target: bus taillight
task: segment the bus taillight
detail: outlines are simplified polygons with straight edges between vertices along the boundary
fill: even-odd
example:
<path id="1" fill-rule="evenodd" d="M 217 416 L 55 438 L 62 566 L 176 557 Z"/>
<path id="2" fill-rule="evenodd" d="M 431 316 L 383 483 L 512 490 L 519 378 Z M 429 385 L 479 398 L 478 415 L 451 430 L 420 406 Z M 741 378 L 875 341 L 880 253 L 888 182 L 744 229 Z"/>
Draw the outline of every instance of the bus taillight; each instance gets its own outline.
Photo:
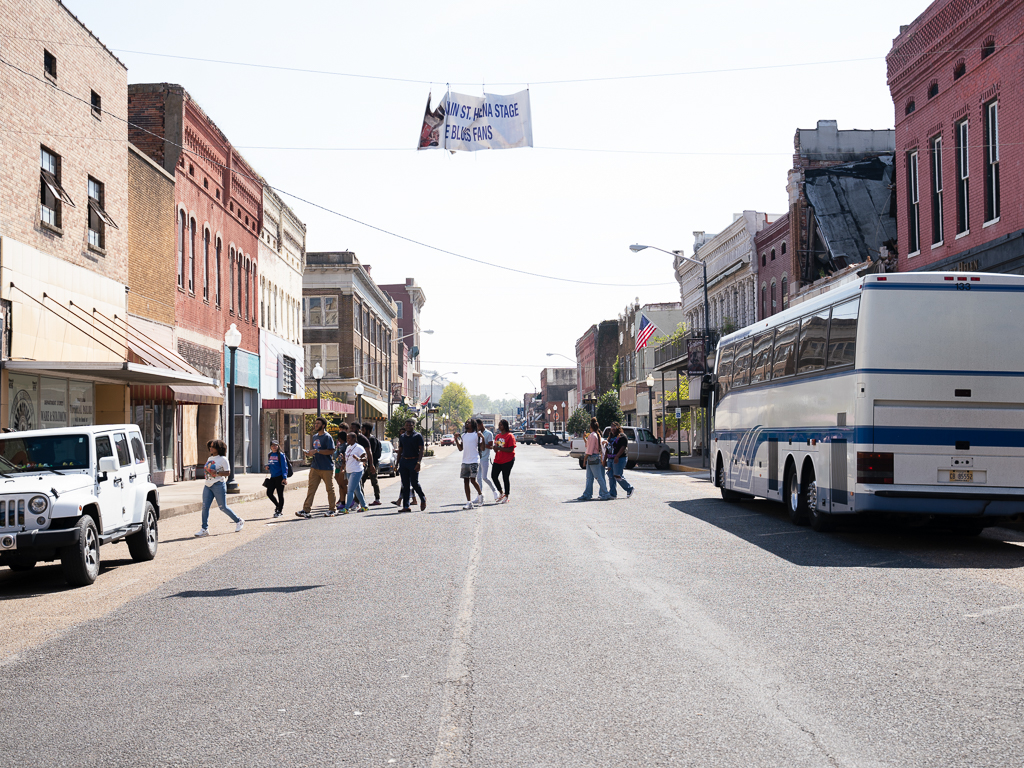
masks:
<path id="1" fill-rule="evenodd" d="M 857 483 L 894 484 L 894 453 L 879 453 L 857 452 Z"/>

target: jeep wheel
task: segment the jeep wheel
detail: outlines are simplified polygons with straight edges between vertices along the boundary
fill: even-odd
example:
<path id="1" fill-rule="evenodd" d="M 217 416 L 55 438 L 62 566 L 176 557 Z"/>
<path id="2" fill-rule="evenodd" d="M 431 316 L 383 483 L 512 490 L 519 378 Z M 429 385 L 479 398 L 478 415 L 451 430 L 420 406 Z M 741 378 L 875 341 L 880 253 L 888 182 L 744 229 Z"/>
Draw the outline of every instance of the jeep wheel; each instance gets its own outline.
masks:
<path id="1" fill-rule="evenodd" d="M 151 502 L 146 501 L 143 526 L 140 531 L 126 538 L 130 555 L 135 562 L 141 562 L 153 560 L 156 556 L 158 545 L 158 522 L 156 512 Z"/>
<path id="2" fill-rule="evenodd" d="M 78 521 L 75 527 L 79 530 L 79 541 L 60 550 L 62 568 L 66 581 L 73 586 L 87 586 L 92 584 L 98 576 L 100 567 L 99 537 L 95 523 L 89 515 L 83 515 Z"/>

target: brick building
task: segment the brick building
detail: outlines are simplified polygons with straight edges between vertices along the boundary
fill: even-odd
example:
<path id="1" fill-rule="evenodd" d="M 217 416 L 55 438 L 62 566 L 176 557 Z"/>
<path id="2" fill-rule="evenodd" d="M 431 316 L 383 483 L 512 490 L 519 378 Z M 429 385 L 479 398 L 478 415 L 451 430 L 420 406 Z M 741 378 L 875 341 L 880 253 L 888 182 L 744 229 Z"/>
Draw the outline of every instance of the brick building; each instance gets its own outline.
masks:
<path id="1" fill-rule="evenodd" d="M 379 285 L 380 289 L 389 295 L 395 303 L 397 315 L 397 334 L 396 367 L 392 382 L 402 384 L 401 396 L 409 398 L 412 405 L 417 405 L 425 399 L 420 397 L 420 382 L 422 375 L 420 362 L 421 356 L 421 333 L 420 314 L 426 301 L 424 292 L 421 286 L 417 285 L 414 278 L 406 278 L 405 283 Z"/>
<path id="2" fill-rule="evenodd" d="M 637 301 L 626 306 L 618 319 L 618 342 L 619 398 L 625 420 L 623 424 L 644 426 L 656 431 L 656 427 L 649 424 L 653 404 L 655 411 L 662 396 L 662 381 L 660 375 L 656 375 L 653 391 L 648 388 L 646 378 L 654 369 L 654 345 L 650 341 L 640 350 L 635 349 L 642 317 L 646 317 L 655 327 L 648 339 L 671 335 L 685 320 L 681 302 L 653 303 L 642 305 Z M 654 403 L 650 400 L 653 393 Z"/>
<path id="3" fill-rule="evenodd" d="M 393 301 L 370 277 L 371 267 L 360 263 L 353 252 L 307 252 L 303 281 L 303 337 L 307 370 L 310 377 L 318 362 L 326 372 L 320 384 L 323 390 L 332 394 L 334 400 L 356 405 L 356 420 L 377 423 L 379 436 L 383 434 L 382 422 L 387 418 L 386 386 L 396 369 L 393 351 L 397 325 L 397 309 Z M 363 395 L 356 401 L 356 386 L 363 385 Z"/>
<path id="4" fill-rule="evenodd" d="M 136 387 L 209 382 L 194 371 L 136 358 L 133 339 L 125 327 L 130 280 L 128 130 L 122 119 L 128 89 L 126 67 L 62 4 L 54 0 L 10 0 L 0 7 L 0 34 L 4 41 L 4 59 L 13 66 L 0 68 L 0 119 L 6 130 L 0 149 L 0 286 L 4 368 L 0 374 L 0 425 L 23 429 L 131 421 L 131 391 Z"/>
<path id="5" fill-rule="evenodd" d="M 543 368 L 540 375 L 540 400 L 543 426 L 552 429 L 564 430 L 564 424 L 568 419 L 568 393 L 575 386 L 576 374 L 576 368 Z"/>
<path id="6" fill-rule="evenodd" d="M 616 320 L 607 320 L 591 326 L 576 342 L 577 375 L 577 390 L 580 405 L 590 408 L 600 396 L 614 387 L 614 365 L 618 348 L 618 324 Z"/>
<path id="7" fill-rule="evenodd" d="M 196 461 L 205 461 L 205 442 L 224 434 L 223 424 L 233 424 L 236 472 L 260 471 L 259 421 L 260 407 L 258 240 L 263 218 L 263 193 L 261 180 L 211 119 L 180 84 L 133 84 L 127 92 L 131 142 L 175 178 L 175 351 L 197 369 L 224 387 L 228 356 L 223 334 L 234 324 L 243 336 L 235 357 L 236 411 L 230 420 L 226 419 L 223 394 L 176 387 L 163 395 L 190 406 L 181 428 L 181 441 L 196 446 Z M 191 449 L 183 447 L 183 452 L 192 457 Z"/>
<path id="8" fill-rule="evenodd" d="M 888 83 L 894 101 L 897 151 L 896 178 L 903 189 L 898 200 L 900 270 L 949 270 L 1024 273 L 1024 196 L 1021 187 L 1024 146 L 1015 138 L 1021 134 L 1024 87 L 1024 2 L 1020 0 L 937 0 L 910 24 L 902 27 L 887 57 Z"/>
<path id="9" fill-rule="evenodd" d="M 758 310 L 758 319 L 762 319 L 783 310 L 790 305 L 788 294 L 794 272 L 793 255 L 789 249 L 790 236 L 790 218 L 788 213 L 767 226 L 755 235 L 755 256 L 759 260 L 758 279 L 759 283 Z"/>

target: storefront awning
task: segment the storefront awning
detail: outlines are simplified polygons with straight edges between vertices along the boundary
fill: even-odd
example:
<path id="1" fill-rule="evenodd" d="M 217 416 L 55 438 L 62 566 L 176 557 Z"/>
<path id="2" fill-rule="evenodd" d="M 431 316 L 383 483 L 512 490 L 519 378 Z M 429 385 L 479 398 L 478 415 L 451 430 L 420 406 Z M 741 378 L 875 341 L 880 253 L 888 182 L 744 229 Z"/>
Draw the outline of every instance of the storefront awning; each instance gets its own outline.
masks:
<path id="1" fill-rule="evenodd" d="M 364 408 L 363 416 L 369 418 L 375 418 L 374 413 L 367 413 L 365 409 L 368 405 L 372 410 L 377 412 L 379 418 L 386 419 L 388 415 L 387 410 L 387 404 L 380 400 L 362 394 L 361 398 Z"/>
<path id="2" fill-rule="evenodd" d="M 326 399 L 322 399 L 318 402 L 316 398 L 293 399 L 283 398 L 285 399 L 262 399 L 262 410 L 279 410 L 316 413 L 318 410 L 322 413 L 355 414 L 354 405 Z"/>
<path id="3" fill-rule="evenodd" d="M 175 401 L 187 403 L 210 404 L 220 405 L 224 403 L 225 398 L 217 388 L 209 386 L 171 385 L 170 389 L 173 391 Z"/>
<path id="4" fill-rule="evenodd" d="M 80 362 L 15 360 L 2 363 L 8 370 L 18 372 L 29 372 L 43 375 L 62 374 L 109 380 L 127 384 L 164 385 L 186 385 L 212 388 L 218 382 L 201 375 L 136 363 L 118 361 L 110 362 Z"/>

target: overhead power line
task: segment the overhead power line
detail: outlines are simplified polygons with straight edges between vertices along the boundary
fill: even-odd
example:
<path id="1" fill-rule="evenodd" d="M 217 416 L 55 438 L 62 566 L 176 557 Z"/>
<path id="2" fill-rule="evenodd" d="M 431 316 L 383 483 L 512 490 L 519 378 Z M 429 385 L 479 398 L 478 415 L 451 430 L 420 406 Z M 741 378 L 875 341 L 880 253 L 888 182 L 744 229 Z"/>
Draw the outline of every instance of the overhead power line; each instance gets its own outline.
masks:
<path id="1" fill-rule="evenodd" d="M 418 246 L 474 263 L 522 275 L 560 282 L 601 287 L 651 287 L 675 285 L 669 282 L 638 284 L 613 284 L 547 275 L 491 262 L 468 256 L 403 235 L 345 214 L 281 188 L 270 185 L 264 179 L 248 176 L 233 167 L 231 171 L 240 177 L 248 179 L 268 188 L 320 210 L 364 227 Z M 114 118 L 182 150 L 186 154 L 200 158 L 216 166 L 227 169 L 227 165 L 188 149 L 107 110 L 103 109 L 102 112 Z M 91 102 L 27 72 L 16 65 L 0 58 L 1 63 L 28 77 L 44 84 L 71 98 L 91 107 Z"/>

